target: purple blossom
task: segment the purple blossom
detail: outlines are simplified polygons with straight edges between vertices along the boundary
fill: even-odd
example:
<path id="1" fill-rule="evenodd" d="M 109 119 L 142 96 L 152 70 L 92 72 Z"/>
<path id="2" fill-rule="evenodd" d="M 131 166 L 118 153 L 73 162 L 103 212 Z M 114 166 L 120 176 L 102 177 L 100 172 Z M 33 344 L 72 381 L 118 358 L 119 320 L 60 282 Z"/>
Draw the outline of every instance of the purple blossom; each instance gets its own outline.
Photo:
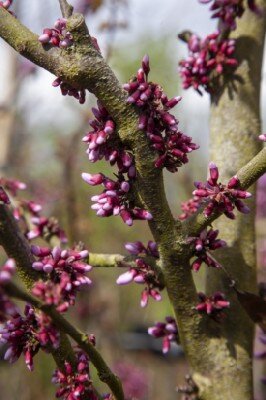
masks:
<path id="1" fill-rule="evenodd" d="M 265 142 L 266 142 L 266 134 L 261 134 L 260 136 L 259 134 L 259 139 Z"/>
<path id="2" fill-rule="evenodd" d="M 66 48 L 72 45 L 73 43 L 73 39 L 70 33 L 66 31 L 66 26 L 67 20 L 64 18 L 58 18 L 54 24 L 54 28 L 45 28 L 39 38 L 40 43 L 44 44 L 48 44 L 48 43 L 53 46 L 64 48 Z"/>
<path id="3" fill-rule="evenodd" d="M 24 354 L 25 362 L 29 370 L 33 370 L 33 356 L 38 353 L 39 349 L 42 348 L 48 351 L 50 347 L 57 348 L 59 345 L 59 333 L 52 324 L 49 317 L 40 312 L 36 313 L 30 305 L 26 305 L 24 313 L 24 317 L 19 314 L 15 315 L 5 323 L 5 324 L 0 330 L 0 342 L 8 344 L 8 348 L 5 354 L 4 358 L 13 364 L 19 358 L 22 353 Z"/>
<path id="4" fill-rule="evenodd" d="M 60 87 L 61 93 L 64 96 L 68 96 L 66 95 L 76 98 L 79 102 L 80 104 L 84 104 L 86 100 L 86 90 L 82 88 L 76 88 L 65 82 L 59 77 L 55 79 L 52 84 L 53 87 Z"/>
<path id="5" fill-rule="evenodd" d="M 128 92 L 127 102 L 135 105 L 141 109 L 139 120 L 139 129 L 144 130 L 151 142 L 154 149 L 158 152 L 158 156 L 154 165 L 158 168 L 166 167 L 171 172 L 176 172 L 180 166 L 188 162 L 187 154 L 198 148 L 196 144 L 192 143 L 192 138 L 188 137 L 178 130 L 178 122 L 174 116 L 168 112 L 182 100 L 180 96 L 170 99 L 166 95 L 158 84 L 148 81 L 148 76 L 150 69 L 148 56 L 146 54 L 142 61 L 142 67 L 138 71 L 137 76 L 133 78 L 130 82 L 124 85 L 124 89 Z"/>
<path id="6" fill-rule="evenodd" d="M 156 301 L 161 301 L 162 297 L 161 298 L 160 290 L 162 290 L 162 286 L 153 268 L 142 258 L 137 258 L 135 261 L 135 267 L 132 267 L 127 271 L 119 276 L 116 282 L 119 285 L 125 285 L 134 281 L 136 283 L 141 284 L 145 284 L 145 287 L 141 294 L 141 300 L 140 304 L 142 308 L 146 307 L 150 296 Z M 137 255 L 149 255 L 158 258 L 159 256 L 156 243 L 149 240 L 147 248 L 140 242 L 127 243 L 125 246 L 128 251 L 132 254 Z"/>
<path id="7" fill-rule="evenodd" d="M 206 183 L 202 182 L 195 182 L 195 187 L 197 188 L 192 194 L 199 197 L 208 200 L 208 204 L 204 211 L 205 216 L 208 217 L 214 212 L 217 211 L 225 214 L 228 218 L 233 219 L 235 218 L 233 211 L 236 206 L 238 211 L 245 214 L 249 212 L 249 208 L 242 202 L 242 199 L 246 199 L 252 196 L 251 193 L 237 188 L 239 185 L 239 181 L 237 175 L 231 178 L 226 185 L 217 182 L 219 177 L 219 172 L 217 167 L 212 161 L 209 165 L 210 176 Z"/>
<path id="8" fill-rule="evenodd" d="M 114 121 L 106 109 L 97 101 L 97 108 L 91 108 L 96 119 L 90 120 L 90 125 L 92 130 L 87 133 L 82 141 L 88 144 L 87 154 L 90 162 L 95 162 L 104 158 L 107 162 L 108 160 L 112 166 L 117 165 L 119 173 L 126 174 L 127 172 L 128 178 L 135 178 L 136 174 L 134 163 L 134 159 L 131 153 L 125 150 L 117 140 L 117 136 L 115 132 L 116 126 Z"/>
<path id="9" fill-rule="evenodd" d="M 245 11 L 245 7 L 242 0 L 199 0 L 200 3 L 204 4 L 211 3 L 210 11 L 212 11 L 212 18 L 218 18 L 221 22 L 221 28 L 223 29 L 236 30 L 236 19 L 241 17 Z M 260 11 L 256 5 L 255 0 L 247 0 L 247 4 L 250 10 L 257 13 Z"/>
<path id="10" fill-rule="evenodd" d="M 148 334 L 153 336 L 156 338 L 163 338 L 162 348 L 162 352 L 165 354 L 169 351 L 171 346 L 171 342 L 179 342 L 178 330 L 177 325 L 175 319 L 169 316 L 165 318 L 165 322 L 158 322 L 152 327 L 148 328 Z"/>
<path id="11" fill-rule="evenodd" d="M 16 266 L 14 260 L 12 259 L 8 259 L 2 267 L 1 265 L 0 272 L 0 285 L 5 283 L 10 282 L 10 281 L 16 270 Z"/>
<path id="12" fill-rule="evenodd" d="M 3 202 L 5 204 L 10 204 L 10 200 L 6 192 L 5 191 L 1 185 L 0 188 L 0 202 Z"/>
<path id="13" fill-rule="evenodd" d="M 96 214 L 101 217 L 108 217 L 114 215 L 120 215 L 124 223 L 130 226 L 133 224 L 133 220 L 148 220 L 152 219 L 152 215 L 147 211 L 134 206 L 134 202 L 132 202 L 130 194 L 131 181 L 125 181 L 123 175 L 119 174 L 117 181 L 112 180 L 101 174 L 92 175 L 87 173 L 83 173 L 82 176 L 85 182 L 93 186 L 102 184 L 105 189 L 100 195 L 95 195 L 90 199 L 96 203 L 92 205 L 92 209 L 96 210 Z"/>
<path id="14" fill-rule="evenodd" d="M 183 88 L 186 89 L 192 87 L 201 94 L 201 89 L 205 89 L 208 92 L 213 92 L 217 87 L 218 83 L 217 79 L 225 73 L 232 73 L 238 64 L 237 60 L 233 56 L 235 49 L 235 40 L 231 39 L 221 39 L 219 35 L 221 34 L 217 31 L 202 39 L 195 34 L 191 35 L 188 41 L 188 45 L 189 53 L 188 58 L 184 59 L 179 62 L 179 70 L 182 81 Z"/>
<path id="15" fill-rule="evenodd" d="M 181 210 L 184 212 L 178 216 L 179 220 L 184 220 L 188 218 L 194 214 L 195 213 L 196 213 L 199 208 L 202 201 L 202 198 L 201 198 L 197 196 L 193 196 L 193 198 L 181 203 Z"/>
<path id="16" fill-rule="evenodd" d="M 2 187 L 9 192 L 12 196 L 16 197 L 19 190 L 25 190 L 27 186 L 26 185 L 26 184 L 20 181 L 13 179 L 2 178 L 4 177 L 0 178 L 0 186 Z"/>
<path id="17" fill-rule="evenodd" d="M 210 267 L 220 268 L 220 266 L 210 254 L 209 252 L 226 246 L 226 242 L 222 240 L 217 239 L 219 232 L 218 230 L 209 229 L 209 230 L 205 229 L 200 233 L 198 237 L 190 238 L 190 242 L 193 243 L 194 249 L 193 254 L 196 258 L 192 265 L 192 269 L 195 271 L 198 271 L 203 263 Z"/>
<path id="18" fill-rule="evenodd" d="M 43 300 L 48 305 L 54 304 L 59 312 L 65 312 L 69 307 L 69 306 L 74 304 L 77 292 L 82 285 L 91 285 L 91 281 L 85 274 L 93 268 L 85 262 L 89 254 L 87 250 L 78 251 L 70 249 L 66 250 L 62 250 L 58 247 L 52 249 L 35 246 L 31 246 L 32 253 L 39 259 L 32 264 L 32 266 L 35 270 L 44 272 L 48 276 L 48 281 L 39 281 L 35 283 L 32 289 L 32 293 Z"/>
<path id="19" fill-rule="evenodd" d="M 89 364 L 89 360 L 87 355 L 83 351 L 78 351 L 76 355 L 77 361 L 77 367 L 74 369 L 69 362 L 65 362 L 65 367 L 63 371 L 56 368 L 52 378 L 52 382 L 60 386 L 59 387 L 56 392 L 56 398 L 60 398 L 66 400 L 78 400 L 82 398 L 88 398 L 92 400 L 97 400 L 97 397 L 94 391 L 92 386 L 92 382 L 90 377 Z"/>
<path id="20" fill-rule="evenodd" d="M 226 300 L 225 296 L 223 293 L 219 292 L 214 293 L 213 295 L 208 297 L 204 293 L 200 292 L 201 293 L 198 293 L 199 300 L 199 304 L 194 308 L 201 313 L 205 313 L 209 316 L 218 321 L 224 318 L 224 313 L 222 311 L 230 306 L 230 302 Z"/>
<path id="21" fill-rule="evenodd" d="M 32 240 L 41 237 L 49 241 L 52 237 L 56 237 L 61 240 L 59 241 L 62 243 L 66 243 L 67 239 L 65 233 L 60 227 L 57 220 L 56 219 L 52 217 L 48 218 L 41 216 L 38 212 L 34 211 L 36 212 L 32 212 L 32 216 L 30 220 L 33 226 L 31 230 L 27 232 L 27 236 L 28 240 Z M 18 216 L 18 214 L 15 215 Z"/>

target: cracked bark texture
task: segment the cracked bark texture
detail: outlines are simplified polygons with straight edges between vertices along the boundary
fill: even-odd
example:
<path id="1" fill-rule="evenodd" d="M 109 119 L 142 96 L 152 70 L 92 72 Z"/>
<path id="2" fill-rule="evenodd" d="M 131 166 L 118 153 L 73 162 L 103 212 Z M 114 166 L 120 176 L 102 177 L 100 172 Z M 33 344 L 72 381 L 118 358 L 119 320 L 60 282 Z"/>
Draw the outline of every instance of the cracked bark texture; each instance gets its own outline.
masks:
<path id="1" fill-rule="evenodd" d="M 226 182 L 238 170 L 257 154 L 261 147 L 261 143 L 256 139 L 261 132 L 260 109 L 260 98 L 261 72 L 265 32 L 265 14 L 260 17 L 250 11 L 246 11 L 243 17 L 238 22 L 238 27 L 233 35 L 237 40 L 237 56 L 239 63 L 236 73 L 241 79 L 235 82 L 236 88 L 231 98 L 226 88 L 217 98 L 212 98 L 210 124 L 210 157 L 219 167 L 221 182 Z M 213 399 L 220 399 L 249 400 L 253 398 L 252 372 L 252 357 L 254 328 L 249 319 L 236 300 L 228 284 L 228 278 L 222 273 L 209 269 L 207 275 L 207 292 L 212 293 L 217 290 L 223 291 L 228 297 L 231 303 L 230 312 L 220 331 L 220 337 L 213 341 L 213 355 L 215 363 L 218 367 L 217 372 L 221 376 L 217 390 L 220 394 L 214 395 Z M 247 203 L 251 209 L 250 214 L 246 215 L 238 213 L 235 221 L 229 220 L 223 216 L 215 222 L 214 226 L 219 229 L 221 238 L 227 241 L 228 247 L 219 252 L 217 258 L 226 268 L 236 281 L 239 289 L 253 292 L 257 292 L 256 285 L 255 213 L 256 201 L 255 185 L 249 189 L 254 195 Z M 265 10 L 266 2 L 261 0 L 257 4 Z M 223 388 L 222 395 L 219 388 Z"/>

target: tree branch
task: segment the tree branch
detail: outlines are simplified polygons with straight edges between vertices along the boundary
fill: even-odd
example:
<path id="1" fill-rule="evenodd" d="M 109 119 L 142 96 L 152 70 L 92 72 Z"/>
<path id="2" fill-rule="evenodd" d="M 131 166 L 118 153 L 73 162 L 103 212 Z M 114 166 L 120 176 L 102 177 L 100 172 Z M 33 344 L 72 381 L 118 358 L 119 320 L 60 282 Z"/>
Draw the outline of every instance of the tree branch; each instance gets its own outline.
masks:
<path id="1" fill-rule="evenodd" d="M 73 12 L 73 6 L 69 4 L 66 0 L 59 0 L 60 7 L 62 15 L 65 18 L 70 18 L 72 16 Z"/>
<path id="2" fill-rule="evenodd" d="M 264 147 L 251 161 L 240 169 L 237 173 L 238 178 L 240 182 L 240 188 L 247 189 L 257 181 L 260 177 L 266 173 L 266 147 Z M 182 225 L 184 232 L 186 232 L 187 236 L 194 236 L 198 235 L 201 231 L 212 224 L 217 218 L 221 216 L 221 213 L 218 212 L 214 213 L 209 217 L 205 217 L 202 210 L 206 207 L 201 207 L 199 211 L 183 222 Z"/>

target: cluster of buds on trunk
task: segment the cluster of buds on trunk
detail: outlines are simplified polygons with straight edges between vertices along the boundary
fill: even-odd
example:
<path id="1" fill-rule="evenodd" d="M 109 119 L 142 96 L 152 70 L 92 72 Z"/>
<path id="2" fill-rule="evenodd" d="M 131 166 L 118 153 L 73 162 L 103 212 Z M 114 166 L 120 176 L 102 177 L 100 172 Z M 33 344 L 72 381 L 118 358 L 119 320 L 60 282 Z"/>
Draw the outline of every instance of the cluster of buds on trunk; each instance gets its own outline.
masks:
<path id="1" fill-rule="evenodd" d="M 219 176 L 219 172 L 217 167 L 212 161 L 209 165 L 210 176 L 206 183 L 202 182 L 195 182 L 196 189 L 192 194 L 199 197 L 204 200 L 208 200 L 208 204 L 204 211 L 205 216 L 208 217 L 216 212 L 224 213 L 228 218 L 233 219 L 235 218 L 233 211 L 236 206 L 238 211 L 245 214 L 250 211 L 248 207 L 244 204 L 242 200 L 249 198 L 252 196 L 249 192 L 239 189 L 239 180 L 237 176 L 233 176 L 226 185 L 218 182 Z"/>
<path id="2" fill-rule="evenodd" d="M 171 172 L 176 172 L 180 166 L 188 162 L 187 154 L 198 148 L 198 146 L 192 142 L 192 138 L 185 135 L 179 131 L 177 119 L 169 111 L 179 103 L 181 99 L 180 96 L 170 99 L 166 95 L 163 91 L 162 87 L 155 83 L 147 81 L 150 70 L 149 59 L 146 54 L 142 61 L 142 67 L 138 71 L 137 76 L 123 86 L 129 95 L 127 99 L 128 103 L 133 104 L 140 108 L 139 128 L 145 131 L 152 144 L 152 146 L 159 154 L 154 165 L 158 168 L 165 168 Z"/>
<path id="3" fill-rule="evenodd" d="M 162 347 L 162 351 L 165 355 L 170 349 L 171 345 L 172 342 L 177 343 L 179 343 L 179 339 L 178 330 L 176 322 L 174 318 L 168 315 L 165 319 L 166 322 L 157 322 L 153 327 L 149 327 L 148 330 L 148 334 L 153 336 L 156 338 L 163 338 Z"/>
<path id="4" fill-rule="evenodd" d="M 86 100 L 86 93 L 85 89 L 80 89 L 76 88 L 65 82 L 59 77 L 55 79 L 52 84 L 53 87 L 60 87 L 61 93 L 64 96 L 68 96 L 66 95 L 76 98 L 79 102 L 80 104 L 84 104 Z"/>
<path id="5" fill-rule="evenodd" d="M 200 233 L 198 237 L 188 239 L 193 245 L 194 249 L 193 250 L 193 254 L 196 258 L 192 264 L 192 268 L 194 271 L 198 271 L 203 263 L 210 267 L 220 268 L 220 265 L 216 261 L 209 253 L 209 252 L 226 246 L 226 242 L 222 240 L 217 239 L 219 232 L 218 230 L 209 229 L 209 230 L 205 229 Z"/>
<path id="6" fill-rule="evenodd" d="M 218 18 L 220 22 L 220 30 L 235 30 L 237 25 L 236 24 L 236 19 L 241 17 L 245 10 L 245 3 L 247 3 L 249 9 L 254 12 L 258 13 L 259 9 L 256 4 L 255 0 L 199 0 L 200 3 L 205 4 L 211 3 L 210 10 L 212 12 L 212 18 Z"/>
<path id="7" fill-rule="evenodd" d="M 150 297 L 157 301 L 161 301 L 162 298 L 160 292 L 163 288 L 161 283 L 158 278 L 157 274 L 153 267 L 148 264 L 148 261 L 142 258 L 136 258 L 134 267 L 130 267 L 128 271 L 120 275 L 116 281 L 118 285 L 125 285 L 134 282 L 138 284 L 144 284 L 145 287 L 141 294 L 141 300 L 140 304 L 143 308 L 147 306 Z M 159 256 L 156 243 L 149 241 L 147 248 L 140 242 L 127 243 L 125 246 L 128 251 L 132 254 L 140 256 L 149 255 L 158 258 Z M 126 264 L 122 265 L 126 267 Z"/>
<path id="8" fill-rule="evenodd" d="M 181 208 L 182 212 L 178 217 L 180 221 L 185 220 L 191 216 L 195 213 L 196 213 L 200 206 L 202 199 L 198 196 L 193 196 L 193 198 L 181 203 Z"/>
<path id="9" fill-rule="evenodd" d="M 235 48 L 235 39 L 221 39 L 219 31 L 218 31 L 208 35 L 203 40 L 195 34 L 191 34 L 188 40 L 188 47 L 189 53 L 188 58 L 184 59 L 179 62 L 179 70 L 182 81 L 183 88 L 187 89 L 191 87 L 195 89 L 200 94 L 202 94 L 201 89 L 203 89 L 211 93 L 217 89 L 217 85 L 220 84 L 219 78 L 225 73 L 228 75 L 233 73 L 238 64 L 237 60 L 234 58 Z"/>
<path id="10" fill-rule="evenodd" d="M 223 310 L 228 308 L 230 306 L 230 302 L 226 300 L 225 296 L 223 293 L 219 292 L 214 293 L 212 296 L 207 296 L 203 293 L 201 291 L 198 295 L 199 299 L 199 304 L 194 308 L 199 312 L 204 313 L 211 317 L 218 322 L 222 320 L 225 316 Z"/>
<path id="11" fill-rule="evenodd" d="M 39 259 L 32 264 L 32 268 L 45 274 L 48 280 L 42 280 L 35 283 L 32 289 L 32 293 L 47 304 L 50 305 L 54 304 L 59 312 L 66 312 L 70 305 L 74 305 L 76 296 L 79 289 L 82 286 L 91 284 L 91 280 L 86 275 L 87 272 L 91 270 L 92 267 L 86 263 L 89 254 L 87 250 L 78 251 L 74 249 L 62 250 L 57 246 L 53 249 L 36 246 L 31 247 L 32 253 Z"/>

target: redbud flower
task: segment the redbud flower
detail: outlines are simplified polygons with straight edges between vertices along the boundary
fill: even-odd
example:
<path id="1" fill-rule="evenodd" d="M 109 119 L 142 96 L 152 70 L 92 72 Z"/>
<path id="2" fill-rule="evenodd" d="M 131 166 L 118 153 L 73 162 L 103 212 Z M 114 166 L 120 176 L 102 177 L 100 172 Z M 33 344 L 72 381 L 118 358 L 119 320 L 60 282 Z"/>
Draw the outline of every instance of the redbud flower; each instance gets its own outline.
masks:
<path id="1" fill-rule="evenodd" d="M 203 261 L 207 266 L 212 267 L 219 268 L 220 266 L 211 256 L 208 252 L 211 250 L 212 251 L 226 246 L 226 242 L 222 240 L 217 239 L 219 232 L 218 230 L 209 229 L 209 230 L 205 229 L 200 233 L 198 237 L 190 238 L 190 240 L 193 244 L 194 248 L 193 254 L 196 258 L 192 265 L 192 269 L 195 271 L 199 270 Z"/>
<path id="2" fill-rule="evenodd" d="M 265 142 L 266 142 L 266 134 L 261 134 L 260 136 L 259 134 L 259 139 Z"/>
<path id="3" fill-rule="evenodd" d="M 205 89 L 208 92 L 213 92 L 219 83 L 218 79 L 224 72 L 228 73 L 232 73 L 238 64 L 237 60 L 233 56 L 235 49 L 235 40 L 231 39 L 220 39 L 220 32 L 215 32 L 202 39 L 193 33 L 188 40 L 189 57 L 180 61 L 179 66 L 179 70 L 181 77 L 184 90 L 193 87 L 201 95 L 201 89 Z"/>
<path id="4" fill-rule="evenodd" d="M 2 267 L 1 265 L 0 272 L 0 285 L 9 282 L 14 274 L 16 269 L 15 263 L 13 259 L 8 259 Z"/>
<path id="5" fill-rule="evenodd" d="M 77 99 L 78 100 L 80 104 L 84 104 L 86 100 L 86 93 L 85 89 L 78 89 L 63 81 L 62 80 L 62 79 L 58 77 L 58 78 L 55 79 L 52 84 L 53 87 L 58 87 L 59 85 L 62 95 L 64 96 L 68 95 L 73 97 Z"/>
<path id="6" fill-rule="evenodd" d="M 171 346 L 171 342 L 179 342 L 178 330 L 177 325 L 175 319 L 169 316 L 165 318 L 165 322 L 158 322 L 152 327 L 148 328 L 148 334 L 153 336 L 156 338 L 163 338 L 162 348 L 162 352 L 165 354 L 169 351 Z"/>
<path id="7" fill-rule="evenodd" d="M 251 193 L 237 188 L 239 185 L 239 181 L 237 176 L 232 177 L 226 185 L 217 182 L 219 177 L 219 172 L 217 167 L 212 161 L 209 165 L 210 177 L 206 183 L 200 182 L 195 182 L 196 189 L 193 193 L 193 195 L 200 197 L 203 199 L 209 200 L 208 204 L 204 211 L 206 217 L 210 216 L 213 212 L 217 211 L 225 214 L 228 218 L 233 219 L 235 218 L 233 211 L 235 207 L 241 212 L 245 214 L 249 212 L 249 208 L 242 202 L 242 199 L 246 199 L 252 196 Z"/>
<path id="8" fill-rule="evenodd" d="M 195 307 L 197 311 L 204 313 L 205 313 L 210 316 L 214 319 L 218 321 L 222 319 L 225 315 L 221 312 L 230 306 L 230 302 L 225 299 L 225 295 L 223 293 L 219 292 L 214 293 L 213 295 L 209 297 L 204 294 L 205 293 L 200 292 L 198 295 L 200 301 L 198 305 Z"/>
<path id="9" fill-rule="evenodd" d="M 59 333 L 52 324 L 49 317 L 40 312 L 36 313 L 30 305 L 26 305 L 24 313 L 25 317 L 23 317 L 17 313 L 9 320 L 5 324 L 0 330 L 0 342 L 7 344 L 9 346 L 5 354 L 4 358 L 13 364 L 19 358 L 22 353 L 24 354 L 25 362 L 29 370 L 33 371 L 33 358 L 38 352 L 41 347 L 47 351 L 52 347 L 56 349 L 59 345 Z"/>
<path id="10" fill-rule="evenodd" d="M 81 286 L 91 284 L 91 281 L 85 274 L 93 268 L 85 262 L 89 254 L 87 250 L 78 251 L 70 249 L 66 250 L 61 250 L 58 246 L 52 249 L 36 246 L 32 246 L 31 249 L 32 253 L 39 259 L 32 264 L 32 266 L 35 270 L 43 272 L 48 275 L 48 281 L 39 281 L 35 283 L 32 289 L 32 293 L 43 300 L 48 305 L 54 304 L 59 312 L 65 312 L 69 307 L 75 303 L 75 299 L 78 291 Z"/>
<path id="11" fill-rule="evenodd" d="M 204 4 L 211 3 L 210 11 L 213 11 L 212 18 L 219 18 L 222 24 L 223 29 L 236 30 L 236 19 L 241 17 L 245 11 L 245 7 L 242 0 L 199 0 L 199 2 Z M 249 9 L 254 12 L 259 12 L 259 10 L 255 3 L 255 0 L 249 0 L 247 1 Z"/>
<path id="12" fill-rule="evenodd" d="M 156 273 L 152 267 L 145 260 L 141 258 L 137 258 L 135 261 L 136 266 L 131 268 L 127 271 L 119 276 L 116 282 L 119 285 L 125 285 L 131 282 L 134 282 L 140 284 L 145 284 L 146 286 L 141 294 L 141 300 L 140 304 L 142 308 L 146 307 L 150 296 L 156 301 L 161 301 L 162 297 L 161 298 L 160 290 L 162 290 L 162 286 L 157 277 Z M 140 242 L 127 243 L 125 246 L 128 251 L 132 254 L 141 256 L 142 255 L 149 255 L 158 258 L 159 256 L 156 243 L 149 240 L 147 248 Z"/>
<path id="13" fill-rule="evenodd" d="M 66 24 L 67 20 L 63 18 L 59 18 L 61 19 L 57 19 L 54 25 L 54 28 L 46 28 L 43 30 L 43 34 L 39 36 L 39 40 L 42 44 L 46 44 L 48 43 L 53 46 L 64 48 L 71 46 L 73 42 L 73 39 L 70 33 L 66 31 Z"/>
<path id="14" fill-rule="evenodd" d="M 60 386 L 56 392 L 56 398 L 61 398 L 67 400 L 77 400 L 81 398 L 87 398 L 93 400 L 97 400 L 97 397 L 94 391 L 92 386 L 92 382 L 90 377 L 89 364 L 89 360 L 87 355 L 83 351 L 78 351 L 76 355 L 77 361 L 77 367 L 73 368 L 69 362 L 65 362 L 65 367 L 63 371 L 56 368 L 52 378 L 52 382 Z"/>
<path id="15" fill-rule="evenodd" d="M 6 190 L 13 196 L 16 197 L 18 191 L 21 190 L 25 190 L 26 188 L 26 184 L 20 181 L 13 179 L 0 178 L 0 186 L 1 186 Z"/>
<path id="16" fill-rule="evenodd" d="M 131 181 L 125 181 L 122 174 L 119 175 L 117 181 L 112 180 L 101 174 L 93 174 L 83 173 L 82 176 L 85 182 L 93 186 L 101 184 L 103 185 L 105 189 L 100 195 L 92 196 L 91 200 L 96 203 L 90 207 L 95 210 L 97 215 L 101 217 L 108 217 L 114 215 L 120 215 L 124 223 L 130 226 L 133 224 L 133 220 L 139 219 L 140 220 L 148 220 L 152 219 L 151 214 L 147 211 L 134 206 L 134 204 L 131 199 L 130 195 Z"/>
<path id="17" fill-rule="evenodd" d="M 202 198 L 201 198 L 197 196 L 193 196 L 193 198 L 181 203 L 181 209 L 183 212 L 177 217 L 181 220 L 184 220 L 188 218 L 194 214 L 199 208 L 202 201 Z"/>
<path id="18" fill-rule="evenodd" d="M 158 156 L 154 165 L 158 168 L 166 167 L 171 172 L 176 172 L 180 166 L 188 162 L 187 154 L 198 148 L 196 144 L 192 143 L 192 138 L 185 135 L 178 130 L 178 122 L 174 116 L 168 112 L 180 102 L 181 98 L 180 96 L 169 99 L 158 84 L 148 81 L 148 76 L 150 69 L 148 56 L 146 54 L 142 61 L 142 67 L 138 71 L 137 76 L 128 83 L 123 86 L 129 95 L 127 99 L 128 103 L 133 104 L 140 108 L 139 129 L 144 130 L 151 142 L 154 149 L 158 152 Z"/>
<path id="19" fill-rule="evenodd" d="M 5 204 L 10 204 L 10 200 L 7 194 L 3 188 L 3 187 L 0 186 L 0 202 L 3 202 Z"/>

